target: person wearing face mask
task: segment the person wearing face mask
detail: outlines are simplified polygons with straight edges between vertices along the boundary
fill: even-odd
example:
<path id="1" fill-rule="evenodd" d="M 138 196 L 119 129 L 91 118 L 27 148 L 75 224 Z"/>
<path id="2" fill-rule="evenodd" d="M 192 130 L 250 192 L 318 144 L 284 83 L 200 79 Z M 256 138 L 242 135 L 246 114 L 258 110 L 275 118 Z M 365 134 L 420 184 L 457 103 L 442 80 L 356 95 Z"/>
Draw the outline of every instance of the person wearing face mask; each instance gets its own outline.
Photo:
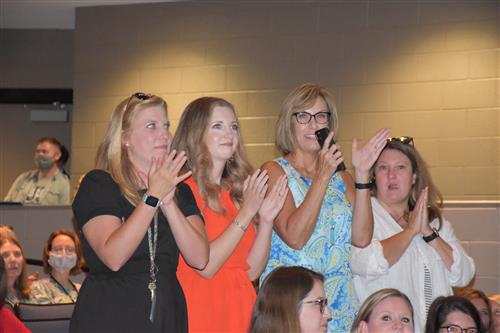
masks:
<path id="1" fill-rule="evenodd" d="M 60 170 L 69 156 L 69 154 L 63 156 L 62 151 L 67 152 L 58 140 L 52 137 L 42 137 L 37 143 L 34 158 L 34 162 L 37 168 L 23 173 L 15 180 L 4 199 L 6 201 L 20 202 L 25 204 L 46 205 L 70 205 L 70 184 L 69 177 Z"/>
<path id="2" fill-rule="evenodd" d="M 84 263 L 83 255 L 80 241 L 78 237 L 74 232 L 65 229 L 61 229 L 53 232 L 45 243 L 43 256 L 44 270 L 50 277 L 33 282 L 31 286 L 32 297 L 36 303 L 42 304 L 71 303 L 75 303 L 80 289 L 80 284 L 71 281 L 70 276 L 80 273 Z"/>

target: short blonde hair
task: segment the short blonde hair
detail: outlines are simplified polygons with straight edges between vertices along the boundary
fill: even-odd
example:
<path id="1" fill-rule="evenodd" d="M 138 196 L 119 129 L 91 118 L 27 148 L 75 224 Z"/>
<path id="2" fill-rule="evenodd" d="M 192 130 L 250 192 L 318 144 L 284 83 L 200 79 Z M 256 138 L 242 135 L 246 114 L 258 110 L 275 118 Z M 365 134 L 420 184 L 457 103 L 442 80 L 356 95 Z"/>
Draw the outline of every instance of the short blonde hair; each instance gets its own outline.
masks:
<path id="1" fill-rule="evenodd" d="M 407 296 L 403 293 L 396 289 L 390 288 L 386 288 L 378 291 L 372 294 L 364 301 L 359 310 L 358 314 L 354 320 L 353 325 L 352 323 L 351 333 L 359 333 L 359 327 L 362 321 L 369 322 L 371 316 L 375 308 L 383 301 L 388 298 L 392 297 L 396 297 L 405 300 L 409 307 L 411 311 L 412 322 L 413 324 L 413 317 L 414 317 L 412 304 Z"/>
<path id="2" fill-rule="evenodd" d="M 293 152 L 296 147 L 296 138 L 294 128 L 292 124 L 293 118 L 293 114 L 297 112 L 302 112 L 312 107 L 316 102 L 318 98 L 322 98 L 326 104 L 331 115 L 328 124 L 328 128 L 336 134 L 338 126 L 338 118 L 337 113 L 333 99 L 329 92 L 323 87 L 317 84 L 311 83 L 305 83 L 295 88 L 285 99 L 282 104 L 280 113 L 276 124 L 275 139 L 275 143 L 279 151 L 284 155 Z"/>

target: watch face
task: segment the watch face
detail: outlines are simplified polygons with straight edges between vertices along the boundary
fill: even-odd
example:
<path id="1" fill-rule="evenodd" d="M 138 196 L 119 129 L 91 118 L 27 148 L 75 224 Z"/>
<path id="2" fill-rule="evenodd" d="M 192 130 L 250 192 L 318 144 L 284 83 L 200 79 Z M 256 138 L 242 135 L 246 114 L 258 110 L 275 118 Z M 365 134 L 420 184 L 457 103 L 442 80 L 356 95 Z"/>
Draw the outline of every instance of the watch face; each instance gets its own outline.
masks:
<path id="1" fill-rule="evenodd" d="M 159 202 L 159 199 L 155 197 L 151 196 L 146 196 L 145 194 L 144 201 L 147 205 L 149 205 L 153 207 L 157 207 Z"/>

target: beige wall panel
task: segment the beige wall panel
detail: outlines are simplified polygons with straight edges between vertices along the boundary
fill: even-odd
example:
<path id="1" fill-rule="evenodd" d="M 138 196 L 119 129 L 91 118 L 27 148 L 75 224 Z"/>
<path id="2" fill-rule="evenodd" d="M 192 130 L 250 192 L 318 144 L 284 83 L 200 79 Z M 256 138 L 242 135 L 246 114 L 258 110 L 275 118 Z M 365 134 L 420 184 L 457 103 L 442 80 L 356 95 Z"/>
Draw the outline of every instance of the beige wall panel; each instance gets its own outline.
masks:
<path id="1" fill-rule="evenodd" d="M 412 25 L 416 25 L 418 22 L 418 3 L 413 1 L 409 1 L 405 2 L 373 2 L 369 3 L 368 27 L 398 27 Z"/>
<path id="2" fill-rule="evenodd" d="M 151 93 L 161 95 L 161 93 L 177 93 L 181 91 L 181 86 L 183 71 L 181 68 L 160 68 L 156 69 L 148 70 L 143 70 L 139 72 L 140 79 L 140 83 L 141 91 L 147 93 Z"/>
<path id="3" fill-rule="evenodd" d="M 212 66 L 208 67 L 186 67 L 182 69 L 181 80 L 181 92 L 201 92 L 220 91 L 225 89 L 225 72 L 226 70 L 224 66 Z"/>
<path id="4" fill-rule="evenodd" d="M 468 22 L 447 25 L 447 31 L 445 47 L 448 50 L 452 51 L 486 49 L 494 48 L 498 47 L 498 33 L 497 28 L 498 22 L 495 20 L 486 20 L 488 21 Z"/>
<path id="5" fill-rule="evenodd" d="M 500 54 L 498 50 L 488 50 L 484 51 L 480 51 L 470 52 L 469 57 L 469 78 L 489 78 L 498 77 L 499 71 L 499 58 Z"/>
<path id="6" fill-rule="evenodd" d="M 405 82 L 413 82 L 417 80 L 419 59 L 418 55 L 405 55 L 403 56 L 377 57 L 369 58 L 366 65 L 366 79 L 367 83 Z"/>
<path id="7" fill-rule="evenodd" d="M 259 144 L 274 143 L 274 131 L 276 120 L 275 118 L 249 119 L 240 118 L 240 122 L 242 135 L 246 144 Z"/>
<path id="8" fill-rule="evenodd" d="M 73 149 L 78 148 L 91 148 L 96 146 L 94 128 L 94 123 L 88 122 L 90 123 L 81 123 L 75 124 L 72 129 L 72 137 L 75 142 L 72 147 Z"/>
<path id="9" fill-rule="evenodd" d="M 500 226 L 498 222 L 499 216 L 499 210 L 493 207 L 479 208 L 472 207 L 470 208 L 446 208 L 446 218 L 450 220 L 453 226 L 455 233 L 460 239 L 462 241 L 500 241 Z"/>
<path id="10" fill-rule="evenodd" d="M 452 3 L 445 1 L 435 1 L 437 2 L 428 1 L 421 3 L 420 10 L 420 22 L 426 24 L 430 24 L 446 22 L 456 22 L 474 20 L 491 19 L 496 17 L 496 11 L 498 11 L 498 3 L 495 1 L 475 1 L 468 0 L 464 1 L 453 1 Z"/>
<path id="11" fill-rule="evenodd" d="M 467 133 L 466 116 L 466 110 L 460 110 L 441 111 L 417 112 L 415 119 L 414 128 L 412 132 L 414 136 L 426 138 L 450 138 L 463 137 Z M 446 123 L 446 126 L 442 125 Z M 437 145 L 440 145 L 438 141 Z"/>
<path id="12" fill-rule="evenodd" d="M 270 31 L 274 34 L 310 34 L 316 32 L 317 18 L 319 11 L 316 5 L 305 3 L 297 3 L 295 4 L 289 4 L 285 6 L 278 4 L 268 9 L 271 18 L 270 21 Z"/>
<path id="13" fill-rule="evenodd" d="M 415 119 L 415 113 L 412 112 L 408 113 L 383 113 L 369 114 L 364 116 L 365 121 L 364 130 L 367 139 L 369 134 L 373 134 L 379 129 L 385 127 L 391 129 L 391 136 L 411 136 L 413 135 Z"/>
<path id="14" fill-rule="evenodd" d="M 341 138 L 349 141 L 351 139 L 355 137 L 359 140 L 362 140 L 369 137 L 370 133 L 365 132 L 365 121 L 363 116 L 359 114 L 345 113 L 339 113 L 339 122 L 338 133 L 336 134 L 339 139 Z"/>
<path id="15" fill-rule="evenodd" d="M 75 97 L 75 110 L 73 118 L 73 123 L 88 122 L 109 122 L 113 111 L 118 104 L 126 97 L 126 95 L 105 97 L 87 97 L 82 94 L 80 94 Z"/>
<path id="16" fill-rule="evenodd" d="M 439 82 L 434 82 L 430 83 L 397 84 L 391 86 L 390 99 L 391 110 L 422 110 L 439 109 L 442 105 L 442 86 L 443 84 Z"/>
<path id="17" fill-rule="evenodd" d="M 389 110 L 390 102 L 390 87 L 387 85 L 366 85 L 362 86 L 349 86 L 342 88 L 341 93 L 342 99 L 341 108 L 342 112 L 352 112 L 375 111 L 385 111 Z"/>
<path id="18" fill-rule="evenodd" d="M 238 110 L 240 116 L 275 116 L 277 117 L 280 111 L 282 102 L 289 92 L 286 90 L 277 90 L 279 91 L 260 92 L 256 92 L 248 93 L 248 106 L 247 111 L 243 113 L 241 110 Z"/>
<path id="19" fill-rule="evenodd" d="M 494 137 L 498 136 L 500 132 L 499 128 L 500 116 L 500 109 L 491 109 L 483 110 L 477 109 L 479 110 L 467 110 L 465 119 L 467 130 L 464 134 L 467 136 L 479 136 L 483 137 L 486 136 L 490 137 Z"/>
<path id="20" fill-rule="evenodd" d="M 416 53 L 423 54 L 421 53 L 444 51 L 445 47 L 447 30 L 445 25 L 437 25 L 429 26 L 421 25 L 416 27 L 400 28 L 392 30 L 393 42 L 397 47 L 394 53 Z"/>
<path id="21" fill-rule="evenodd" d="M 465 171 L 461 178 L 457 178 L 457 181 L 464 181 L 464 195 L 472 197 L 483 197 L 491 199 L 497 198 L 500 187 L 500 183 L 499 179 L 500 175 L 498 166 L 490 166 L 492 167 L 487 167 L 465 168 Z"/>
<path id="22" fill-rule="evenodd" d="M 71 172 L 76 174 L 81 173 L 79 174 L 85 173 L 94 168 L 95 155 L 97 150 L 97 146 L 96 148 L 72 148 L 73 154 L 73 166 Z M 77 124 L 74 126 L 78 126 Z"/>
<path id="23" fill-rule="evenodd" d="M 465 154 L 465 158 L 467 162 L 467 165 L 472 167 L 479 166 L 500 166 L 500 157 L 498 153 L 500 145 L 500 138 L 496 138 L 485 138 L 487 139 L 479 138 L 472 138 L 464 141 L 462 145 Z M 500 173 L 500 167 L 499 169 L 499 175 Z"/>
<path id="24" fill-rule="evenodd" d="M 494 260 L 496 254 L 500 253 L 500 247 L 498 243 L 488 242 L 484 242 L 474 242 L 470 244 L 470 250 L 469 254 L 474 258 L 476 266 L 476 271 L 481 273 L 481 275 L 486 276 L 498 276 L 500 271 L 500 263 L 498 260 Z"/>
<path id="25" fill-rule="evenodd" d="M 196 41 L 192 42 L 188 41 L 189 42 L 180 42 L 170 43 L 165 46 L 162 50 L 164 54 L 164 65 L 171 67 L 194 66 L 201 66 L 205 64 L 205 56 L 206 52 L 205 43 L 201 41 Z"/>
<path id="26" fill-rule="evenodd" d="M 498 80 L 493 79 L 489 80 L 484 80 L 448 82 L 443 83 L 443 108 L 456 108 L 489 107 L 498 106 Z"/>
<path id="27" fill-rule="evenodd" d="M 339 30 L 344 30 L 348 31 L 354 28 L 359 28 L 366 27 L 367 23 L 368 4 L 365 2 L 321 2 L 319 5 L 319 9 L 318 30 L 321 32 L 327 32 Z"/>
<path id="28" fill-rule="evenodd" d="M 432 53 L 420 55 L 417 67 L 416 68 L 418 73 L 417 78 L 418 81 L 431 81 L 457 79 L 464 79 L 468 77 L 469 59 L 469 54 L 466 52 L 448 52 L 446 53 Z"/>
<path id="29" fill-rule="evenodd" d="M 254 168 L 260 168 L 261 165 L 266 162 L 274 159 L 281 155 L 279 153 L 275 148 L 274 144 L 267 144 L 265 145 L 246 145 L 247 155 L 251 163 Z"/>
<path id="30" fill-rule="evenodd" d="M 347 59 L 354 56 L 361 56 L 387 54 L 392 55 L 398 47 L 395 43 L 392 33 L 393 28 L 387 29 L 367 29 L 355 30 L 346 32 L 346 37 L 344 41 L 345 55 Z"/>
<path id="31" fill-rule="evenodd" d="M 324 59 L 319 61 L 318 72 L 319 81 L 326 85 L 340 84 L 345 85 L 351 85 L 363 83 L 366 79 L 366 72 L 370 70 L 368 67 L 367 60 L 362 57 L 354 57 L 335 61 L 331 59 Z M 333 44 L 332 47 L 336 47 Z"/>
<path id="32" fill-rule="evenodd" d="M 434 181 L 437 187 L 438 187 L 445 197 L 445 199 L 450 200 L 458 199 L 462 197 L 465 191 L 465 175 L 463 167 L 436 167 L 431 169 L 431 174 Z"/>

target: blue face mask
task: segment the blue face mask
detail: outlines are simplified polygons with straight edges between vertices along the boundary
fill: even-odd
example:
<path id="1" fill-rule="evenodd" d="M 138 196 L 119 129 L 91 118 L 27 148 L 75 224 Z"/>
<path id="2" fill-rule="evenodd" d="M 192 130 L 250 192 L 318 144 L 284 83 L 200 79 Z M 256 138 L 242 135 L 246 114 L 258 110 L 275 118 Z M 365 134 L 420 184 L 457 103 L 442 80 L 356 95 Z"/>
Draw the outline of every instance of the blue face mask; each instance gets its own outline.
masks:
<path id="1" fill-rule="evenodd" d="M 48 262 L 51 267 L 61 272 L 66 272 L 71 270 L 76 264 L 77 258 L 75 254 L 69 255 L 56 255 L 50 252 Z"/>

